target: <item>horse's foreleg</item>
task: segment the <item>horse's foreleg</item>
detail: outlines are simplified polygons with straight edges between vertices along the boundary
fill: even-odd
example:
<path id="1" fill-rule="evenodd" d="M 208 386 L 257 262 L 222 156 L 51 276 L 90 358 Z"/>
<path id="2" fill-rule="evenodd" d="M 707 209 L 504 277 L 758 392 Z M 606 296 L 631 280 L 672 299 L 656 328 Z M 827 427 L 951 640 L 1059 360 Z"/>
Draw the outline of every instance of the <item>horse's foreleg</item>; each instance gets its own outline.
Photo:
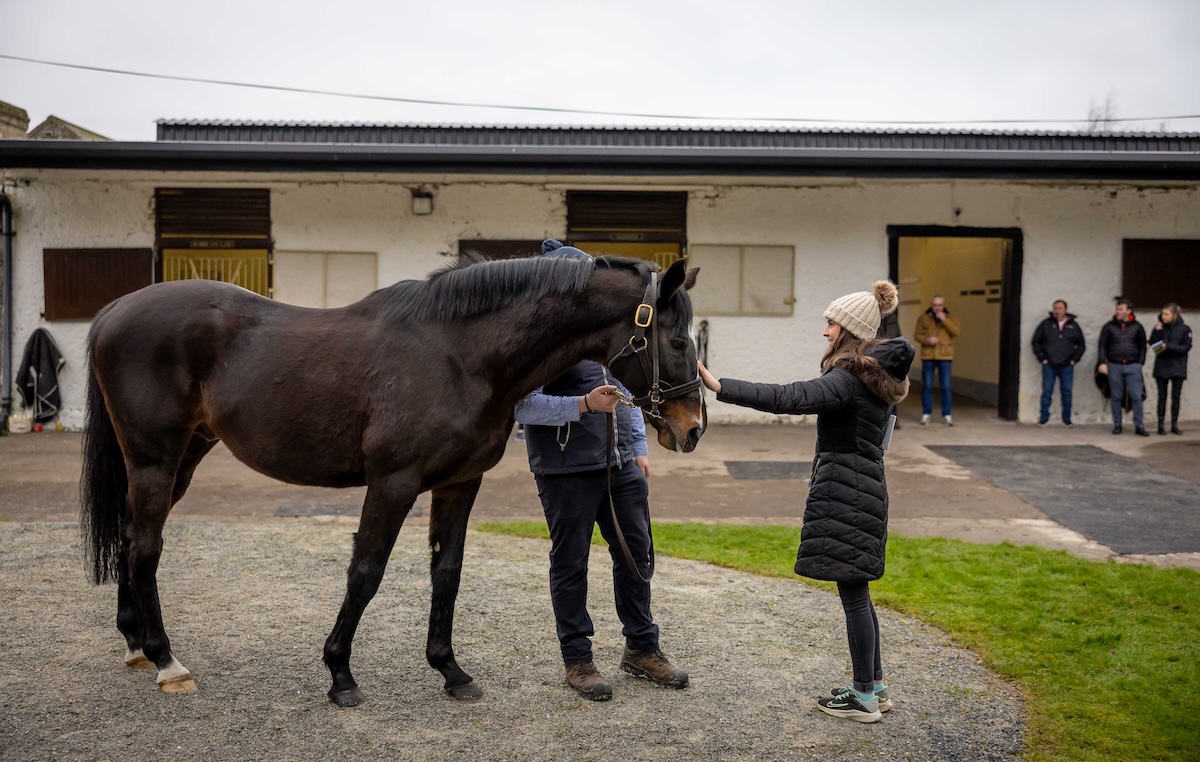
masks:
<path id="1" fill-rule="evenodd" d="M 172 460 L 169 468 L 156 466 L 129 468 L 129 513 L 124 526 L 125 556 L 129 587 L 125 595 L 119 590 L 119 621 L 132 622 L 131 613 L 138 614 L 141 625 L 141 649 L 145 657 L 158 668 L 157 684 L 164 692 L 183 693 L 196 691 L 196 685 L 189 672 L 172 654 L 169 641 L 163 625 L 156 576 L 163 545 L 162 530 L 170 509 L 176 460 Z M 126 662 L 138 667 L 137 655 L 127 635 L 130 650 Z M 126 605 L 130 597 L 136 605 L 136 613 Z"/>
<path id="2" fill-rule="evenodd" d="M 376 592 L 383 577 L 387 561 L 399 531 L 417 495 L 417 481 L 409 474 L 393 474 L 384 478 L 368 480 L 368 489 L 348 571 L 347 591 L 334 627 L 327 639 L 324 650 L 324 661 L 332 675 L 332 686 L 327 695 L 332 702 L 342 707 L 356 706 L 367 700 L 353 678 L 349 665 L 352 641 L 363 612 Z"/>
<path id="3" fill-rule="evenodd" d="M 482 698 L 482 691 L 474 684 L 471 676 L 461 669 L 454 657 L 452 642 L 453 617 L 460 581 L 467 522 L 483 477 L 477 477 L 469 482 L 433 490 L 430 526 L 432 597 L 426 655 L 429 663 L 445 677 L 445 691 L 456 700 L 474 701 Z"/>

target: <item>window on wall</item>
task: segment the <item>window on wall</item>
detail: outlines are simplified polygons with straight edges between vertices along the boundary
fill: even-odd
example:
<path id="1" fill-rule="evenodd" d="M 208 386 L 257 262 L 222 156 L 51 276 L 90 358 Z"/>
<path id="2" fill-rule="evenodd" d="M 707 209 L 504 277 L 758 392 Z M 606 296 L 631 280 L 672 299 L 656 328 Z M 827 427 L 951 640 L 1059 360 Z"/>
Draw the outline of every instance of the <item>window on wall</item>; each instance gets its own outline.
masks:
<path id="1" fill-rule="evenodd" d="M 44 296 L 44 316 L 46 320 L 90 320 L 105 304 L 152 283 L 154 276 L 154 257 L 151 248 L 112 249 L 43 249 Z"/>
<path id="2" fill-rule="evenodd" d="M 320 308 L 341 307 L 358 301 L 378 288 L 377 257 L 376 253 L 277 251 L 274 256 L 274 299 L 297 306 Z"/>
<path id="3" fill-rule="evenodd" d="M 1200 239 L 1124 239 L 1123 244 L 1122 271 L 1122 296 L 1131 300 L 1137 311 L 1150 313 L 1170 302 L 1175 302 L 1185 309 L 1200 309 L 1200 291 L 1195 286 L 1200 283 Z"/>
<path id="4" fill-rule="evenodd" d="M 694 244 L 688 250 L 689 266 L 701 267 L 702 275 L 690 293 L 697 314 L 706 315 L 792 316 L 794 303 L 794 248 L 790 246 L 766 246 Z"/>
<path id="5" fill-rule="evenodd" d="M 162 280 L 206 279 L 233 283 L 265 296 L 273 296 L 271 250 L 270 194 L 268 189 L 212 188 L 158 188 L 155 193 L 156 230 Z"/>
<path id="6" fill-rule="evenodd" d="M 507 239 L 503 240 L 485 239 L 459 239 L 458 244 L 458 255 L 460 259 L 469 255 L 476 256 L 486 259 L 504 259 L 540 255 L 542 240 L 515 240 Z"/>

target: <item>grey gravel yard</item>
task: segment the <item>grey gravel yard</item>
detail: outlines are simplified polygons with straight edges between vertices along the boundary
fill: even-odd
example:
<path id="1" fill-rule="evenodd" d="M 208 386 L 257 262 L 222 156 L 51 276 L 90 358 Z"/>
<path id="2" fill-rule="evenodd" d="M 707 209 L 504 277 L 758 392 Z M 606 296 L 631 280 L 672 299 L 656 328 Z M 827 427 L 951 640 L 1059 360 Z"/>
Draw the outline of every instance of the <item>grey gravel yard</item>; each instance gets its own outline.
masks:
<path id="1" fill-rule="evenodd" d="M 359 630 L 351 666 L 370 703 L 340 711 L 325 700 L 329 677 L 320 653 L 343 596 L 353 525 L 298 520 L 294 523 L 169 523 L 159 579 L 167 626 L 177 657 L 193 671 L 201 691 L 183 696 L 158 693 L 152 673 L 123 666 L 124 643 L 114 628 L 115 586 L 93 587 L 86 581 L 76 525 L 5 522 L 0 534 L 0 759 L 191 760 L 582 760 L 737 759 L 988 760 L 1020 757 L 1023 720 L 1019 695 L 935 629 L 883 609 L 878 612 L 896 708 L 873 726 L 828 717 L 815 710 L 814 699 L 848 680 L 849 665 L 841 609 L 835 596 L 791 580 L 767 579 L 693 562 L 660 557 L 653 594 L 664 650 L 691 673 L 691 687 L 682 691 L 659 688 L 616 671 L 621 644 L 606 553 L 596 548 L 590 582 L 597 665 L 614 680 L 614 700 L 596 704 L 578 698 L 563 685 L 546 580 L 546 542 L 470 533 L 456 620 L 456 653 L 486 693 L 479 704 L 457 704 L 441 694 L 441 678 L 423 660 L 429 591 L 425 526 L 413 523 L 402 532 L 383 583 Z"/>

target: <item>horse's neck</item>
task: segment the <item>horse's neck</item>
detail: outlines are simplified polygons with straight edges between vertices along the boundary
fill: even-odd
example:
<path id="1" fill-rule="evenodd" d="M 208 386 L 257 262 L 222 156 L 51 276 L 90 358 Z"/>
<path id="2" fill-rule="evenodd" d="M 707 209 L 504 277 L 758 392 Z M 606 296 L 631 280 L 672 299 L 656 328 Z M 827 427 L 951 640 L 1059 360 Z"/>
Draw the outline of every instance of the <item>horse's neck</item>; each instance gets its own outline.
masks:
<path id="1" fill-rule="evenodd" d="M 485 353 L 493 356 L 484 362 L 492 373 L 498 401 L 514 403 L 530 391 L 546 384 L 582 360 L 606 361 L 612 348 L 632 330 L 632 317 L 643 288 L 630 274 L 597 273 L 584 291 L 579 294 L 548 299 L 539 304 L 525 305 L 500 316 L 494 325 L 502 330 L 508 341 L 499 340 Z"/>

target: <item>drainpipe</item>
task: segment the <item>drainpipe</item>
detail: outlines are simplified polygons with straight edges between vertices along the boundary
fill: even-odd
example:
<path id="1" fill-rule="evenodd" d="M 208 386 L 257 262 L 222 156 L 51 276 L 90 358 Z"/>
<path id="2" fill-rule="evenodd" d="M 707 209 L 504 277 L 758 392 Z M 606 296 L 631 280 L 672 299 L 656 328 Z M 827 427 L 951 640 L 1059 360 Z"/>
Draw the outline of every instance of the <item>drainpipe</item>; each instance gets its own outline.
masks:
<path id="1" fill-rule="evenodd" d="M 12 407 L 12 326 L 13 276 L 13 211 L 11 203 L 6 194 L 0 188 L 0 230 L 3 240 L 3 274 L 2 315 L 0 319 L 2 335 L 2 345 L 0 351 L 3 366 L 0 372 L 0 435 L 7 434 L 9 419 Z"/>

